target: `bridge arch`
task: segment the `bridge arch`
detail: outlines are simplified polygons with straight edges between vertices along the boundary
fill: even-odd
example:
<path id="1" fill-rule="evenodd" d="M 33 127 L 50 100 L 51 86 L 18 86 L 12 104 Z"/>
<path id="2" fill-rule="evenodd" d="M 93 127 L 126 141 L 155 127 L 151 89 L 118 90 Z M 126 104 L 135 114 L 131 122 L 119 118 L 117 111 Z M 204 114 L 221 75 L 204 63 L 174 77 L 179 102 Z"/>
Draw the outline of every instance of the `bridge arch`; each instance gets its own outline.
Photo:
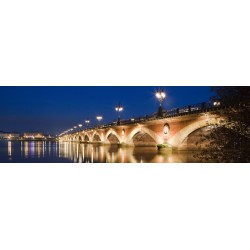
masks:
<path id="1" fill-rule="evenodd" d="M 102 138 L 98 132 L 96 131 L 95 131 L 92 136 L 92 141 L 95 142 L 101 142 L 102 141 L 101 137 Z"/>
<path id="2" fill-rule="evenodd" d="M 112 129 L 110 129 L 107 133 L 105 137 L 105 141 L 110 142 L 109 138 L 111 137 L 109 136 L 113 136 L 112 135 L 116 137 L 119 144 L 120 142 L 121 144 L 122 140 L 121 138 L 116 131 Z"/>
<path id="3" fill-rule="evenodd" d="M 160 144 L 163 143 L 163 139 L 153 131 L 147 128 L 143 127 L 136 127 L 127 137 L 126 142 L 127 144 L 134 145 L 133 139 L 136 134 L 140 133 L 144 133 L 149 135 L 156 143 L 156 144 Z"/>
<path id="4" fill-rule="evenodd" d="M 90 135 L 86 134 L 85 133 L 83 141 L 85 142 L 89 142 L 90 141 L 89 136 Z"/>
<path id="5" fill-rule="evenodd" d="M 213 118 L 209 120 L 203 120 L 195 122 L 189 125 L 188 125 L 175 134 L 168 142 L 172 147 L 179 147 L 189 135 L 199 129 L 213 125 L 214 125 L 218 124 L 219 120 L 215 118 Z"/>

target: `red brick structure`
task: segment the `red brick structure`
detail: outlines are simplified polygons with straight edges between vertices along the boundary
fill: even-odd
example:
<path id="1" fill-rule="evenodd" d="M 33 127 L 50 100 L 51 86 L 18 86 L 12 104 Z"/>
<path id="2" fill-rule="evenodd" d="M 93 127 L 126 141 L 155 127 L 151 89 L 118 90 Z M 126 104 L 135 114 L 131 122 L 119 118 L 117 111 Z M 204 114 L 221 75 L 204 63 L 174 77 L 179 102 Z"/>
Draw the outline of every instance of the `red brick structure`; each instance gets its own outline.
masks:
<path id="1" fill-rule="evenodd" d="M 61 136 L 60 141 L 69 141 L 93 143 L 114 144 L 118 144 L 132 146 L 155 146 L 158 144 L 168 144 L 170 147 L 178 149 L 189 149 L 195 147 L 195 143 L 199 138 L 199 134 L 212 128 L 213 125 L 219 122 L 222 118 L 210 112 L 202 113 L 192 113 L 176 116 L 158 119 L 150 119 L 137 122 L 132 122 L 128 124 L 112 125 L 105 127 L 105 126 L 97 128 L 85 130 L 77 133 Z"/>

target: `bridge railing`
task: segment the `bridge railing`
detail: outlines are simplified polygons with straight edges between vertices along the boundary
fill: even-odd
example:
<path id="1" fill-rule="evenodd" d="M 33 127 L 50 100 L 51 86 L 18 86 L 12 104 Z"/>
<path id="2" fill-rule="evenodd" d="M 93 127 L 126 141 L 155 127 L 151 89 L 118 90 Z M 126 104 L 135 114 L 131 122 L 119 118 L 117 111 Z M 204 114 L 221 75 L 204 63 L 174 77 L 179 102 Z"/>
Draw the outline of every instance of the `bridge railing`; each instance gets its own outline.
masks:
<path id="1" fill-rule="evenodd" d="M 157 113 L 150 115 L 143 116 L 127 120 L 123 120 L 121 121 L 121 125 L 124 125 L 134 123 L 159 119 L 163 119 L 169 117 L 175 116 L 192 113 L 199 112 L 201 112 L 213 109 L 214 107 L 213 103 L 211 102 L 204 102 L 196 104 L 185 106 L 184 107 L 176 108 L 168 110 L 165 111 L 161 117 L 157 116 Z"/>
<path id="2" fill-rule="evenodd" d="M 170 109 L 172 110 L 167 110 L 167 112 L 166 116 L 171 116 L 180 114 L 184 114 L 188 113 L 197 112 L 208 110 L 215 107 L 213 105 L 211 102 L 202 102 L 197 104 L 185 106 L 180 108 Z"/>

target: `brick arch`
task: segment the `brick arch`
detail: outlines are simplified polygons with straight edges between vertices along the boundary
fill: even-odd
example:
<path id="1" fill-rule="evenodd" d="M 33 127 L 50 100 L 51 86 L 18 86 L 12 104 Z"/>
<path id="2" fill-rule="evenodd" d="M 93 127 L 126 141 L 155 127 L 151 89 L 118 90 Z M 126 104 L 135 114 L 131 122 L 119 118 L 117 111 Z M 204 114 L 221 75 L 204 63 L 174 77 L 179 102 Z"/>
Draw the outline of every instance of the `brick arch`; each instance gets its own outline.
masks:
<path id="1" fill-rule="evenodd" d="M 84 135 L 84 140 L 82 141 L 86 142 L 90 141 L 90 137 L 86 132 Z"/>
<path id="2" fill-rule="evenodd" d="M 99 137 L 100 141 L 102 141 L 102 138 L 100 134 L 96 131 L 94 131 L 94 133 L 92 135 L 91 141 L 94 141 L 94 137 L 97 136 Z"/>
<path id="3" fill-rule="evenodd" d="M 193 132 L 189 134 L 179 146 L 178 148 L 181 149 L 190 149 L 195 150 L 202 147 L 202 148 L 206 148 L 209 144 L 211 141 L 207 139 L 206 141 L 203 141 L 203 143 L 198 145 L 197 143 L 199 143 L 203 134 L 205 136 L 210 134 L 214 127 L 213 125 L 208 125 L 210 126 L 206 126 L 193 131 Z"/>
<path id="4" fill-rule="evenodd" d="M 218 124 L 218 120 L 219 119 L 213 118 L 208 121 L 207 119 L 206 119 L 192 123 L 193 124 L 188 125 L 176 133 L 168 142 L 172 147 L 179 147 L 190 134 L 195 131 L 201 128 L 203 128 L 212 125 Z"/>
<path id="5" fill-rule="evenodd" d="M 138 127 L 136 128 L 131 132 L 130 133 L 127 137 L 126 139 L 126 143 L 131 145 L 135 144 L 133 142 L 133 138 L 136 134 L 142 132 L 140 133 L 145 133 L 152 137 L 155 141 L 158 145 L 159 144 L 163 143 L 163 139 L 159 136 L 153 131 L 145 127 Z"/>
<path id="6" fill-rule="evenodd" d="M 121 138 L 115 130 L 111 129 L 106 133 L 105 140 L 106 141 L 108 142 L 109 141 L 108 138 L 111 134 L 115 135 L 117 138 L 120 144 L 122 141 L 122 139 Z"/>

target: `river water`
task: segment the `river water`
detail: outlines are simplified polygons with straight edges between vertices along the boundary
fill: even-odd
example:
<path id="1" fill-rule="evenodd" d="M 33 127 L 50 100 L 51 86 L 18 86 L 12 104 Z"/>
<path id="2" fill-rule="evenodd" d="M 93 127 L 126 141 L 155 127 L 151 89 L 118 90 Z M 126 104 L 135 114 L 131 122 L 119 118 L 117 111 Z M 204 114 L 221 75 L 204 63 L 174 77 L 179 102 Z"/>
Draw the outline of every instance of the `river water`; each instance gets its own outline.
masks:
<path id="1" fill-rule="evenodd" d="M 181 163 L 198 162 L 193 156 L 194 153 L 189 151 L 179 151 L 175 152 L 159 153 L 156 147 L 138 147 L 120 148 L 114 145 L 111 146 L 107 145 L 82 144 L 71 142 L 26 141 L 0 141 L 0 162 L 5 163 L 11 162 L 16 163 L 72 163 L 146 163 Z"/>

